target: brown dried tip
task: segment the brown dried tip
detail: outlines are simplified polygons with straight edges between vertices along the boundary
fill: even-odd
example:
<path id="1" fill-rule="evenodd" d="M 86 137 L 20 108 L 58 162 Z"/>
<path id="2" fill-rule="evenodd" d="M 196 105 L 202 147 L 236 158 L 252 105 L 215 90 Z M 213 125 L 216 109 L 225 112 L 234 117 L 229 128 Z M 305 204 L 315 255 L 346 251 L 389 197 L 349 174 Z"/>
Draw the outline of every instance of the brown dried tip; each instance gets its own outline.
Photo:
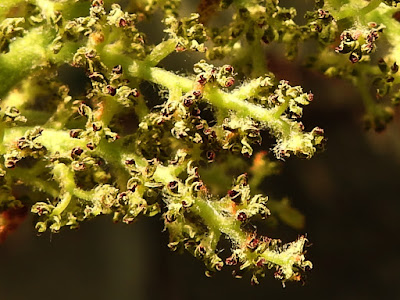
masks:
<path id="1" fill-rule="evenodd" d="M 5 211 L 0 214 L 0 243 L 3 243 L 8 236 L 10 234 L 15 231 L 18 227 L 25 219 L 27 215 L 28 211 L 28 209 L 24 206 L 25 207 L 16 208 L 12 208 Z"/>
<path id="2" fill-rule="evenodd" d="M 400 11 L 395 11 L 397 12 L 393 13 L 392 17 L 397 21 L 400 22 Z"/>

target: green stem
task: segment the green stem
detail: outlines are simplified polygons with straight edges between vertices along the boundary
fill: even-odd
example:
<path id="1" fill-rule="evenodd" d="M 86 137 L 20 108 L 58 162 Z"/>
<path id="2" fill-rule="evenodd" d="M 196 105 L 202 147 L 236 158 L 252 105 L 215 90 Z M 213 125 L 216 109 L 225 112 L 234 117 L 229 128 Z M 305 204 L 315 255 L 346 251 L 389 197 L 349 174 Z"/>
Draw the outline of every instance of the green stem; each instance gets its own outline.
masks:
<path id="1" fill-rule="evenodd" d="M 33 29 L 22 38 L 15 40 L 10 46 L 10 50 L 8 53 L 0 55 L 0 64 L 1 68 L 0 73 L 0 98 L 4 97 L 12 87 L 23 79 L 27 77 L 33 68 L 43 61 L 46 56 L 46 52 L 45 47 L 52 41 L 52 36 L 45 34 L 41 29 Z"/>
<path id="2" fill-rule="evenodd" d="M 203 220 L 212 232 L 219 231 L 228 236 L 234 245 L 246 245 L 248 241 L 248 236 L 241 228 L 241 222 L 228 217 L 223 216 L 213 204 L 209 201 L 196 198 L 195 202 L 193 205 L 193 209 Z M 271 250 L 266 250 L 261 255 L 266 261 L 284 268 L 288 274 L 291 274 L 295 257 L 292 257 L 292 253 L 286 253 L 286 251 L 279 252 Z M 245 252 L 249 258 L 257 256 L 255 254 L 249 250 Z"/>
<path id="3" fill-rule="evenodd" d="M 138 99 L 135 101 L 137 101 L 135 107 L 135 112 L 140 122 L 148 115 L 150 111 L 146 104 L 144 97 L 141 94 Z"/>
<path id="4" fill-rule="evenodd" d="M 7 17 L 7 16 L 11 9 L 18 6 L 22 3 L 26 2 L 26 0 L 2 0 L 0 4 L 0 18 Z"/>
<path id="5" fill-rule="evenodd" d="M 359 15 L 361 15 L 363 16 L 376 9 L 382 2 L 382 0 L 371 0 L 370 3 L 359 11 Z"/>
<path id="6" fill-rule="evenodd" d="M 46 31 L 40 28 L 34 28 L 23 37 L 16 40 L 10 45 L 10 50 L 8 53 L 0 55 L 0 98 L 5 97 L 12 88 L 24 79 L 28 77 L 33 70 L 45 64 L 50 60 L 54 64 L 61 64 L 71 60 L 79 45 L 74 43 L 65 43 L 64 46 L 58 54 L 54 54 L 50 49 L 50 45 L 54 38 L 54 32 Z"/>
<path id="7" fill-rule="evenodd" d="M 116 182 L 121 190 L 126 188 L 126 184 L 130 176 L 128 171 L 126 169 L 124 163 L 125 159 L 121 150 L 121 145 L 119 141 L 116 141 L 112 143 L 108 142 L 103 139 L 99 144 L 93 152 L 103 158 L 111 166 L 113 166 L 114 174 L 117 179 Z"/>
<path id="8" fill-rule="evenodd" d="M 162 60 L 170 54 L 175 51 L 176 47 L 176 43 L 177 42 L 172 39 L 171 39 L 164 41 L 157 45 L 152 51 L 146 58 L 145 61 L 148 65 L 153 66 L 155 66 Z"/>
<path id="9" fill-rule="evenodd" d="M 283 103 L 279 106 L 277 110 L 274 114 L 275 117 L 278 118 L 284 113 L 289 106 L 290 100 L 290 98 L 289 97 L 285 97 L 284 103 Z"/>
<path id="10" fill-rule="evenodd" d="M 76 185 L 74 177 L 74 173 L 71 168 L 62 163 L 56 163 L 52 171 L 52 172 L 56 181 L 58 181 L 64 192 L 62 196 L 61 200 L 54 209 L 51 215 L 60 215 L 68 206 L 71 200 L 73 195 L 79 198 L 90 201 L 93 195 L 93 191 L 85 191 L 80 189 L 76 187 Z"/>
<path id="11" fill-rule="evenodd" d="M 59 196 L 59 190 L 54 187 L 48 182 L 37 177 L 40 174 L 36 174 L 35 170 L 31 169 L 20 168 L 16 168 L 11 170 L 7 171 L 7 175 L 10 175 L 15 180 L 19 180 L 23 182 L 25 184 L 33 187 L 40 191 L 42 191 L 50 195 L 55 198 Z"/>
<path id="12" fill-rule="evenodd" d="M 116 114 L 123 108 L 122 105 L 117 102 L 111 97 L 104 97 L 103 99 L 104 103 L 103 112 L 100 118 L 103 123 L 105 127 L 108 127 L 111 121 L 115 114 Z"/>
<path id="13" fill-rule="evenodd" d="M 357 12 L 352 8 L 346 8 L 340 11 L 336 14 L 335 13 L 335 17 L 337 21 L 341 21 L 347 18 L 352 17 L 362 17 L 374 10 L 382 3 L 382 0 L 371 0 L 367 5 Z"/>
<path id="14" fill-rule="evenodd" d="M 276 118 L 274 115 L 276 110 L 269 110 L 248 102 L 243 101 L 242 94 L 229 93 L 221 91 L 218 87 L 212 86 L 207 86 L 204 90 L 204 98 L 207 99 L 209 103 L 223 110 L 231 110 L 236 112 L 239 116 L 252 118 L 259 121 L 264 122 L 269 126 L 281 129 L 284 134 L 288 134 L 290 131 L 290 126 L 288 122 L 281 118 Z M 191 79 L 185 78 L 162 69 L 150 66 L 144 62 L 136 61 L 132 61 L 132 63 L 128 69 L 129 73 L 132 77 L 137 77 L 163 86 L 171 90 L 179 88 L 184 92 L 187 92 L 193 89 L 194 82 Z"/>
<path id="15" fill-rule="evenodd" d="M 209 201 L 196 198 L 196 200 L 193 205 L 193 209 L 204 221 L 207 226 L 213 231 L 217 230 L 225 234 L 236 244 L 240 245 L 245 243 L 247 237 L 245 232 L 240 229 L 240 222 L 227 217 L 222 216 L 217 209 L 213 207 Z"/>
<path id="16" fill-rule="evenodd" d="M 356 79 L 355 80 L 354 84 L 358 89 L 359 91 L 365 107 L 367 111 L 367 112 L 372 114 L 375 110 L 375 102 L 368 89 L 368 86 L 363 75 L 361 75 Z"/>

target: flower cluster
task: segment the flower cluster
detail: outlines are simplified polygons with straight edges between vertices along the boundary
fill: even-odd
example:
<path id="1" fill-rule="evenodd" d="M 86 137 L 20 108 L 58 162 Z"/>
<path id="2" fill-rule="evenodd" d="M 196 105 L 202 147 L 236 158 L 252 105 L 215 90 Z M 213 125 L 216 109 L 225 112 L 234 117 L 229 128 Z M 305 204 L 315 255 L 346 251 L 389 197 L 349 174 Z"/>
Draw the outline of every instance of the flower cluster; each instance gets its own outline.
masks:
<path id="1" fill-rule="evenodd" d="M 256 153 L 265 130 L 275 142 L 268 146 L 278 160 L 294 156 L 309 159 L 325 145 L 324 130 L 318 127 L 309 130 L 301 121 L 304 108 L 313 101 L 314 95 L 285 80 L 278 80 L 269 72 L 264 49 L 279 42 L 285 46 L 287 59 L 294 59 L 302 42 L 313 40 L 316 44 L 308 59 L 308 65 L 328 75 L 349 79 L 359 88 L 367 107 L 366 124 L 382 130 L 393 114 L 391 107 L 383 102 L 389 97 L 393 104 L 399 103 L 397 46 L 379 47 L 382 59 L 375 59 L 377 44 L 386 38 L 389 46 L 398 22 L 391 17 L 397 1 L 357 1 L 364 15 L 357 19 L 349 4 L 339 8 L 343 1 L 316 1 L 315 9 L 307 13 L 303 25 L 296 24 L 297 9 L 279 6 L 279 0 L 257 0 L 201 1 L 198 13 L 184 14 L 179 9 L 180 1 L 125 1 L 125 7 L 112 0 L 73 1 L 9 0 L 0 5 L 0 136 L 0 239 L 4 238 L 21 222 L 29 209 L 36 217 L 37 232 L 59 232 L 63 227 L 78 228 L 83 221 L 102 215 L 111 215 L 114 222 L 132 223 L 140 216 L 161 215 L 170 237 L 169 248 L 187 250 L 205 263 L 208 276 L 226 266 L 232 266 L 235 278 L 249 272 L 255 285 L 272 268 L 275 277 L 283 281 L 301 281 L 303 272 L 313 266 L 305 257 L 305 236 L 286 244 L 260 233 L 252 223 L 270 218 L 270 205 L 282 221 L 299 229 L 302 222 L 290 218 L 300 214 L 285 201 L 275 202 L 258 193 L 259 184 L 266 175 L 276 173 L 276 163 L 268 160 L 264 151 Z M 177 73 L 161 67 L 164 59 L 174 52 L 178 56 L 184 51 L 195 51 L 203 57 L 189 71 Z M 151 18 L 156 10 L 162 10 L 165 38 L 155 46 L 149 43 L 140 23 Z M 215 167 L 214 175 L 225 177 L 230 164 L 236 162 L 243 168 L 253 163 L 251 170 L 238 176 L 230 188 L 206 173 Z M 87 78 L 76 93 L 57 73 L 67 66 Z M 218 28 L 207 25 L 218 12 L 229 7 L 234 11 L 229 25 Z M 221 254 L 220 239 L 229 239 L 232 249 Z M 370 86 L 376 87 L 376 101 L 370 94 Z M 14 17 L 15 12 L 24 12 L 24 16 Z M 155 93 L 148 93 L 149 86 L 154 86 Z"/>

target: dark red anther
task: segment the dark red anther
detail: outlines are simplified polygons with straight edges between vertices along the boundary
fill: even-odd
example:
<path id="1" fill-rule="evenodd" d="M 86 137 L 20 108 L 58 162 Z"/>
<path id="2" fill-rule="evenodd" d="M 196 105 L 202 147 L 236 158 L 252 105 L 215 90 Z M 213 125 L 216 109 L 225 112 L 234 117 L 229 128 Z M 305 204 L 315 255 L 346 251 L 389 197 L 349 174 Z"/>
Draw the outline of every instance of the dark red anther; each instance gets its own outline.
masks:
<path id="1" fill-rule="evenodd" d="M 71 157 L 73 158 L 79 156 L 83 153 L 83 149 L 79 147 L 74 147 L 71 152 Z"/>
<path id="2" fill-rule="evenodd" d="M 240 212 L 237 216 L 237 220 L 239 220 L 241 222 L 245 222 L 247 219 L 247 217 L 246 213 L 242 212 Z"/>
<path id="3" fill-rule="evenodd" d="M 123 70 L 121 65 L 117 65 L 115 66 L 114 66 L 112 70 L 114 72 L 112 73 L 118 74 L 122 74 Z"/>
<path id="4" fill-rule="evenodd" d="M 197 99 L 201 98 L 202 94 L 203 93 L 199 90 L 194 90 L 193 93 L 194 97 Z"/>
<path id="5" fill-rule="evenodd" d="M 183 52 L 187 49 L 183 46 L 178 46 L 180 45 L 176 46 L 175 51 L 178 52 Z"/>
<path id="6" fill-rule="evenodd" d="M 127 193 L 125 192 L 121 192 L 123 193 L 118 194 L 118 198 L 120 199 L 124 199 L 127 195 Z"/>
<path id="7" fill-rule="evenodd" d="M 173 192 L 177 192 L 178 190 L 178 182 L 176 181 L 172 181 L 168 183 L 168 189 L 169 189 Z"/>
<path id="8" fill-rule="evenodd" d="M 247 247 L 250 249 L 254 250 L 258 245 L 259 244 L 259 240 L 256 238 L 254 237 L 247 243 Z"/>
<path id="9" fill-rule="evenodd" d="M 102 128 L 101 124 L 95 123 L 93 123 L 92 126 L 93 130 L 96 131 L 100 131 Z"/>
<path id="10" fill-rule="evenodd" d="M 133 89 L 131 93 L 132 96 L 136 98 L 140 96 L 140 93 L 137 89 Z"/>
<path id="11" fill-rule="evenodd" d="M 166 214 L 165 217 L 167 223 L 171 223 L 175 221 L 176 220 L 176 216 L 174 215 L 170 215 Z"/>
<path id="12" fill-rule="evenodd" d="M 229 190 L 228 193 L 228 195 L 231 199 L 233 201 L 236 203 L 239 203 L 241 201 L 240 192 L 235 190 Z"/>
<path id="13" fill-rule="evenodd" d="M 116 93 L 116 88 L 112 87 L 114 86 L 108 85 L 106 86 L 107 92 L 109 95 L 114 96 Z"/>
<path id="14" fill-rule="evenodd" d="M 190 207 L 189 203 L 187 201 L 183 200 L 181 203 L 183 208 L 187 208 Z"/>
<path id="15" fill-rule="evenodd" d="M 311 92 L 307 94 L 307 98 L 309 102 L 312 102 L 314 99 L 314 94 L 312 94 Z"/>
<path id="16" fill-rule="evenodd" d="M 91 142 L 90 142 L 86 144 L 86 147 L 91 150 L 94 150 L 95 147 L 93 143 Z"/>
<path id="17" fill-rule="evenodd" d="M 372 42 L 374 42 L 377 38 L 378 40 L 379 35 L 377 31 L 372 31 L 368 34 L 367 39 L 367 41 L 371 43 Z"/>
<path id="18" fill-rule="evenodd" d="M 325 134 L 324 133 L 324 130 L 323 129 L 319 127 L 315 127 L 313 130 L 316 134 L 321 135 Z"/>
<path id="19" fill-rule="evenodd" d="M 125 159 L 125 164 L 128 165 L 134 165 L 135 164 L 135 160 L 133 159 L 127 159 L 126 161 Z"/>
<path id="20" fill-rule="evenodd" d="M 233 67 L 229 65 L 225 67 L 225 71 L 231 73 L 234 71 Z"/>
<path id="21" fill-rule="evenodd" d="M 225 87 L 231 87 L 235 82 L 234 78 L 233 77 L 229 77 L 225 82 Z"/>
<path id="22" fill-rule="evenodd" d="M 121 18 L 119 21 L 119 27 L 125 27 L 127 25 L 127 21 L 125 19 Z"/>
<path id="23" fill-rule="evenodd" d="M 20 137 L 22 138 L 18 139 L 17 144 L 17 148 L 21 150 L 23 150 L 21 149 L 25 146 L 26 142 L 26 138 L 24 137 Z"/>
<path id="24" fill-rule="evenodd" d="M 269 40 L 266 34 L 264 34 L 261 39 L 262 39 L 262 40 L 265 44 L 269 44 Z"/>
<path id="25" fill-rule="evenodd" d="M 132 185 L 130 188 L 128 188 L 129 191 L 134 192 L 135 192 L 137 187 L 137 183 L 133 184 Z"/>
<path id="26" fill-rule="evenodd" d="M 205 85 L 205 84 L 207 81 L 208 80 L 204 77 L 205 76 L 201 74 L 199 77 L 198 82 L 199 84 L 204 85 Z"/>
<path id="27" fill-rule="evenodd" d="M 229 266 L 236 265 L 238 263 L 237 258 L 235 255 L 233 255 L 227 258 L 226 259 L 225 261 L 226 265 L 231 265 Z"/>
<path id="28" fill-rule="evenodd" d="M 389 76 L 386 80 L 386 82 L 390 83 L 394 81 L 395 80 L 393 76 Z"/>
<path id="29" fill-rule="evenodd" d="M 231 199 L 232 198 L 236 197 L 239 193 L 238 191 L 234 190 L 230 190 L 228 191 L 228 195 Z"/>
<path id="30" fill-rule="evenodd" d="M 199 123 L 201 124 L 198 124 L 195 126 L 197 130 L 200 130 L 204 128 L 204 124 L 203 123 Z"/>
<path id="31" fill-rule="evenodd" d="M 14 160 L 7 160 L 5 163 L 5 167 L 11 169 L 15 168 L 16 164 L 16 161 Z"/>
<path id="32" fill-rule="evenodd" d="M 264 258 L 262 258 L 258 260 L 256 264 L 257 267 L 263 267 L 264 266 L 266 262 Z"/>
<path id="33" fill-rule="evenodd" d="M 92 7 L 103 6 L 104 4 L 103 0 L 96 0 L 92 2 Z"/>
<path id="34" fill-rule="evenodd" d="M 360 59 L 360 57 L 357 53 L 353 52 L 351 53 L 349 58 L 352 63 L 357 63 Z"/>
<path id="35" fill-rule="evenodd" d="M 216 156 L 215 152 L 211 150 L 210 150 L 206 152 L 206 156 L 208 161 L 210 161 L 210 162 L 214 160 Z"/>
<path id="36" fill-rule="evenodd" d="M 321 19 L 327 18 L 329 15 L 327 12 L 327 11 L 320 9 L 318 11 L 318 18 Z"/>
<path id="37" fill-rule="evenodd" d="M 82 103 L 81 103 L 79 107 L 78 108 L 78 112 L 81 116 L 85 116 L 86 115 L 85 110 L 86 105 Z"/>
<path id="38" fill-rule="evenodd" d="M 86 169 L 86 167 L 84 163 L 82 162 L 77 162 L 72 164 L 72 168 L 76 171 L 82 171 Z"/>
<path id="39" fill-rule="evenodd" d="M 81 132 L 83 131 L 80 129 L 73 129 L 71 130 L 70 130 L 69 134 L 71 138 L 79 138 L 80 131 Z"/>
<path id="40" fill-rule="evenodd" d="M 204 187 L 204 183 L 202 181 L 198 181 L 194 186 L 194 190 L 198 192 Z"/>
<path id="41" fill-rule="evenodd" d="M 210 136 L 212 138 L 216 138 L 216 132 L 210 128 L 208 128 L 203 131 L 205 135 Z"/>
<path id="42" fill-rule="evenodd" d="M 200 255 L 202 256 L 206 255 L 206 250 L 204 246 L 199 245 L 197 248 Z"/>
<path id="43" fill-rule="evenodd" d="M 189 107 L 193 105 L 193 100 L 189 98 L 185 98 L 184 101 L 184 106 Z"/>
<path id="44" fill-rule="evenodd" d="M 191 113 L 192 115 L 196 117 L 199 116 L 200 116 L 201 112 L 200 109 L 196 108 L 192 110 Z"/>
<path id="45" fill-rule="evenodd" d="M 217 136 L 216 132 L 213 130 L 212 129 L 210 136 L 215 139 Z"/>
<path id="46" fill-rule="evenodd" d="M 392 73 L 397 73 L 399 69 L 399 67 L 396 62 L 392 65 L 391 69 Z"/>

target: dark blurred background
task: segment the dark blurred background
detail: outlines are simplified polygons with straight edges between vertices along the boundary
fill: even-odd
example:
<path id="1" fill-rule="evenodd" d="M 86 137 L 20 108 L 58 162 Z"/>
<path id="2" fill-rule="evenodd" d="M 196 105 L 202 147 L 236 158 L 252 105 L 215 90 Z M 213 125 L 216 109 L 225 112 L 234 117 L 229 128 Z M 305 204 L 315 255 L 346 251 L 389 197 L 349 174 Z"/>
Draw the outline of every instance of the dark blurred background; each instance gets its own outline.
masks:
<path id="1" fill-rule="evenodd" d="M 0 246 L 0 300 L 79 299 L 135 299 L 139 300 L 162 299 L 191 299 L 195 300 L 218 299 L 400 299 L 399 285 L 400 257 L 399 253 L 400 211 L 399 183 L 400 173 L 400 117 L 399 113 L 383 133 L 365 132 L 362 124 L 363 108 L 362 102 L 354 88 L 344 81 L 329 79 L 300 67 L 299 63 L 287 61 L 279 55 L 279 49 L 268 53 L 269 67 L 277 73 L 277 77 L 289 80 L 291 85 L 302 85 L 305 91 L 311 90 L 315 96 L 313 103 L 305 109 L 304 122 L 307 130 L 317 126 L 324 128 L 328 141 L 326 151 L 309 160 L 289 159 L 283 165 L 282 174 L 268 178 L 263 183 L 265 194 L 275 196 L 288 196 L 295 207 L 306 216 L 306 226 L 301 233 L 283 226 L 277 237 L 286 242 L 293 240 L 300 234 L 306 233 L 311 244 L 306 255 L 314 263 L 314 268 L 308 272 L 304 285 L 300 283 L 287 283 L 286 288 L 270 274 L 257 286 L 251 286 L 248 276 L 240 280 L 232 278 L 229 268 L 208 279 L 204 274 L 204 265 L 187 253 L 181 254 L 170 252 L 167 247 L 168 236 L 159 217 L 141 218 L 134 225 L 113 224 L 110 217 L 101 217 L 83 224 L 78 231 L 64 230 L 60 234 L 36 236 L 31 219 L 26 220 L 19 229 Z"/>

